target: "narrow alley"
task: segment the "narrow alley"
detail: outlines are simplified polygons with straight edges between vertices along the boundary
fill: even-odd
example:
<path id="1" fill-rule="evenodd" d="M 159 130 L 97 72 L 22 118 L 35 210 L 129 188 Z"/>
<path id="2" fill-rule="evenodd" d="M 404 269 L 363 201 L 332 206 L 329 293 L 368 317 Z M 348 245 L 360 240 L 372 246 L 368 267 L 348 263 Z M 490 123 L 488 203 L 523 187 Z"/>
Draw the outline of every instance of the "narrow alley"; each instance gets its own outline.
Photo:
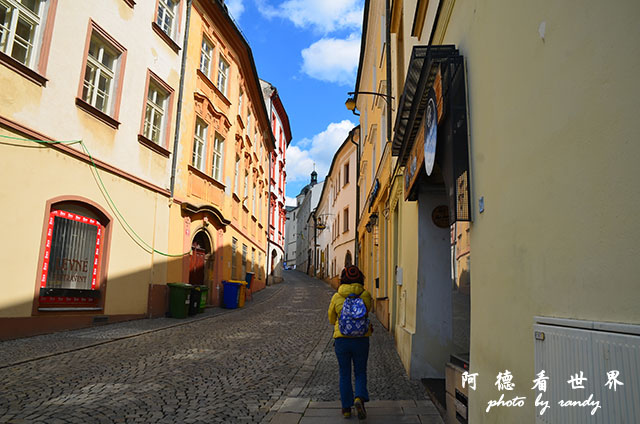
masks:
<path id="1" fill-rule="evenodd" d="M 333 290 L 327 284 L 295 271 L 286 271 L 284 282 L 257 293 L 243 309 L 228 310 L 210 307 L 204 314 L 185 320 L 165 318 L 142 320 L 9 341 L 0 343 L 0 422 L 5 423 L 186 423 L 321 423 L 344 422 L 339 410 L 338 369 L 332 345 L 332 327 L 327 323 L 326 310 Z M 426 398 L 421 383 L 408 380 L 389 335 L 376 321 L 369 362 L 369 423 L 442 423 L 435 407 Z"/>

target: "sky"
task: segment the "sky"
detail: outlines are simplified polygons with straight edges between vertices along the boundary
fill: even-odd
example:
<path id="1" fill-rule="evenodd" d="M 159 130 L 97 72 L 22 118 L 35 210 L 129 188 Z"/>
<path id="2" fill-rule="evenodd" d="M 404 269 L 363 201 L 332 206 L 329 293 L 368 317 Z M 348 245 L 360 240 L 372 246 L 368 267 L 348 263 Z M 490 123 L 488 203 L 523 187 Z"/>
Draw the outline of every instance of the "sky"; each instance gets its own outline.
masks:
<path id="1" fill-rule="evenodd" d="M 344 106 L 349 92 L 354 90 L 359 57 L 361 28 L 364 0 L 226 0 L 228 9 L 251 46 L 259 77 L 273 84 L 277 89 L 289 118 L 292 134 L 292 140 L 286 153 L 287 182 L 286 187 L 287 205 L 295 205 L 295 197 L 310 180 L 310 175 L 315 166 L 319 182 L 325 179 L 334 154 L 357 122 L 357 117 Z"/>

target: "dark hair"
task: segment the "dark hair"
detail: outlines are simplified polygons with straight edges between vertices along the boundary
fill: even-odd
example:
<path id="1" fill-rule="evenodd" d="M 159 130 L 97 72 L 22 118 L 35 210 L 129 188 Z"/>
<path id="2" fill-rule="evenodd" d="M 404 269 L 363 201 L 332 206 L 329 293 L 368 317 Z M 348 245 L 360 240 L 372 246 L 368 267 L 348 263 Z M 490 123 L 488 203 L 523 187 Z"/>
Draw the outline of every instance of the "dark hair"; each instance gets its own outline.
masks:
<path id="1" fill-rule="evenodd" d="M 341 273 L 340 280 L 340 284 L 351 284 L 355 283 L 360 284 L 364 284 L 364 276 L 358 267 L 354 265 L 352 265 L 344 268 Z"/>

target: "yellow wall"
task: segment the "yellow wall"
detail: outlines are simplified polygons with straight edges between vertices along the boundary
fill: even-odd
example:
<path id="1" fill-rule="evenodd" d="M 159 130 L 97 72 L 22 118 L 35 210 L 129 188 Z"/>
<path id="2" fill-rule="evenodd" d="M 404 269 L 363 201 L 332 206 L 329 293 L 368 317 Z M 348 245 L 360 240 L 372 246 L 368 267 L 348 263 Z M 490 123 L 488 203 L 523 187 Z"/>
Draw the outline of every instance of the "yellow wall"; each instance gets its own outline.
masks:
<path id="1" fill-rule="evenodd" d="M 471 322 L 471 369 L 479 374 L 478 391 L 470 396 L 470 422 L 534 422 L 531 381 L 534 377 L 532 324 L 535 315 L 639 324 L 638 288 L 634 265 L 640 252 L 636 237 L 640 230 L 636 214 L 640 207 L 640 197 L 635 189 L 640 149 L 636 141 L 640 126 L 635 115 L 640 108 L 637 73 L 640 68 L 639 26 L 640 4 L 633 1 L 609 3 L 590 1 L 577 5 L 554 2 L 522 2 L 498 1 L 487 5 L 481 2 L 458 0 L 455 4 L 443 43 L 454 43 L 466 58 L 470 120 L 473 205 L 484 196 L 485 213 L 475 214 L 471 244 L 473 280 Z M 512 394 L 529 398 L 525 408 L 502 408 L 485 415 L 487 400 L 497 398 L 495 375 L 508 368 L 513 374 L 517 389 Z M 546 26 L 543 40 L 539 31 L 542 23 Z"/>
<path id="2" fill-rule="evenodd" d="M 177 92 L 179 73 L 179 57 L 151 28 L 156 2 L 137 2 L 135 12 L 121 0 L 87 0 L 82 8 L 74 7 L 68 2 L 58 1 L 46 74 L 46 86 L 40 86 L 4 66 L 0 66 L 0 116 L 56 140 L 82 140 L 94 158 L 105 162 L 161 189 L 168 187 L 170 160 L 139 144 L 138 139 L 146 96 L 145 87 L 149 68 Z M 49 148 L 34 148 L 35 143 L 3 140 L 0 146 L 0 164 L 4 177 L 0 183 L 0 201 L 4 207 L 0 254 L 5 259 L 2 263 L 7 276 L 0 283 L 0 317 L 30 317 L 36 282 L 42 265 L 38 263 L 47 200 L 60 196 L 81 196 L 99 205 L 113 217 L 110 251 L 102 257 L 103 267 L 108 259 L 107 290 L 104 314 L 145 314 L 147 306 L 148 284 L 166 282 L 166 259 L 147 252 L 133 241 L 116 220 L 116 213 L 110 209 L 88 165 L 71 156 Z M 74 104 L 81 78 L 87 32 L 90 17 L 127 50 L 123 79 L 119 80 L 123 88 L 119 116 L 120 126 L 116 130 L 95 118 Z M 167 197 L 120 176 L 101 170 L 100 174 L 111 197 L 129 224 L 144 241 L 161 251 L 168 252 L 168 216 Z M 26 138 L 32 137 L 1 127 L 0 134 Z M 173 133 L 174 119 L 166 130 Z M 79 145 L 73 145 L 75 149 L 82 151 Z"/>

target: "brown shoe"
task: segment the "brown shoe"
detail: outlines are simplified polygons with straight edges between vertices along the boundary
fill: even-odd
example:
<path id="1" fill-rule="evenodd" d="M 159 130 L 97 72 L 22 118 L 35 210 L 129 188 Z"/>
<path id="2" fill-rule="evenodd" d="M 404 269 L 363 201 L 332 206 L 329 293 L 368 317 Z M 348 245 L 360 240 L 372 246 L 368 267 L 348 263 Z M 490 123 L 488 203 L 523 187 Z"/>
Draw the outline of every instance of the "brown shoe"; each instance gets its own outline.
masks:
<path id="1" fill-rule="evenodd" d="M 354 403 L 355 409 L 356 407 L 357 415 L 358 419 L 365 419 L 367 414 L 366 415 L 366 410 L 364 405 L 364 401 L 360 398 L 356 396 Z"/>

